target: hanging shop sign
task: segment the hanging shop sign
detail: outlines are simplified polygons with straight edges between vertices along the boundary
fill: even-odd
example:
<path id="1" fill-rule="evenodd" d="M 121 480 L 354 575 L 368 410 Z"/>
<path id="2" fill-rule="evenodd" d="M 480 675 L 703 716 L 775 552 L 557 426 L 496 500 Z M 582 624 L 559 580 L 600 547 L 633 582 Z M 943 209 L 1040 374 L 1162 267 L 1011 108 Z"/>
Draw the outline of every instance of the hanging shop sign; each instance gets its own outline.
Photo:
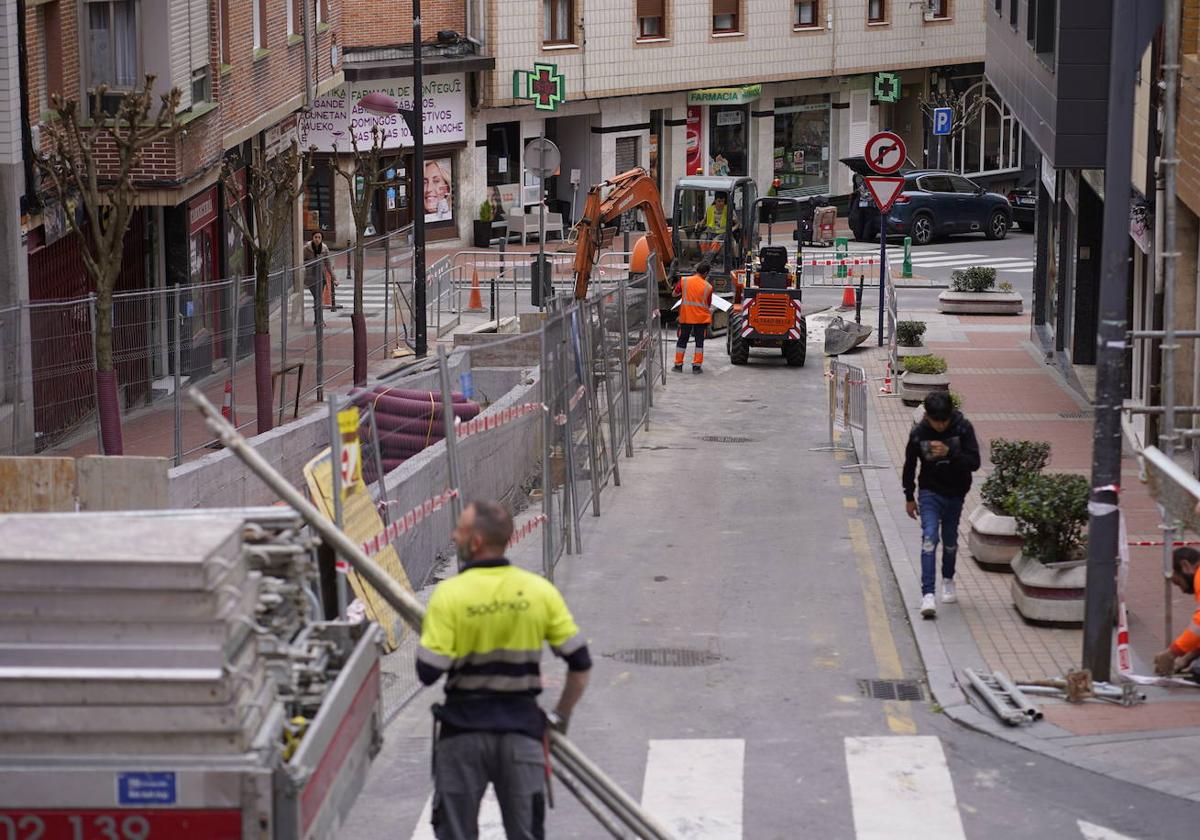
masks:
<path id="1" fill-rule="evenodd" d="M 351 131 L 361 150 L 369 149 L 372 143 L 372 129 L 377 126 L 381 135 L 381 146 L 385 149 L 413 147 L 412 135 L 399 113 L 379 116 L 367 112 L 358 106 L 358 102 L 369 93 L 381 92 L 395 100 L 401 109 L 411 108 L 413 103 L 413 84 L 411 78 L 387 80 L 372 80 L 348 83 L 316 99 L 311 110 L 300 118 L 299 139 L 301 148 L 348 153 L 353 149 Z M 424 139 L 427 144 L 461 143 L 466 141 L 466 117 L 467 111 L 464 78 L 462 74 L 441 74 L 427 77 L 424 81 Z"/>
<path id="2" fill-rule="evenodd" d="M 756 84 L 737 87 L 703 89 L 687 92 L 687 105 L 721 105 L 746 104 L 758 100 L 762 94 L 762 84 Z"/>
<path id="3" fill-rule="evenodd" d="M 557 65 L 551 64 L 535 63 L 533 71 L 513 70 L 513 99 L 523 99 L 532 101 L 536 110 L 555 111 L 565 102 L 565 76 L 558 71 Z"/>

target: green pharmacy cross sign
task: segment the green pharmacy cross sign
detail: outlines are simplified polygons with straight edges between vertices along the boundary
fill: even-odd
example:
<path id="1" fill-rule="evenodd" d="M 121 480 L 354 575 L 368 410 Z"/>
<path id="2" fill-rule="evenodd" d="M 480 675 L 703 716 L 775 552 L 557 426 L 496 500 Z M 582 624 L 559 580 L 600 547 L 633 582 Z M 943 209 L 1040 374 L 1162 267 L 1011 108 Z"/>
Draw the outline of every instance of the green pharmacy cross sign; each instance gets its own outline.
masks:
<path id="1" fill-rule="evenodd" d="M 887 103 L 896 103 L 901 97 L 901 81 L 898 74 L 890 72 L 881 72 L 874 74 L 873 95 L 876 100 Z"/>
<path id="2" fill-rule="evenodd" d="M 535 63 L 533 71 L 515 70 L 513 77 L 513 95 L 515 99 L 527 99 L 532 101 L 536 109 L 554 111 L 565 101 L 565 76 L 559 73 L 557 65 L 551 64 Z"/>

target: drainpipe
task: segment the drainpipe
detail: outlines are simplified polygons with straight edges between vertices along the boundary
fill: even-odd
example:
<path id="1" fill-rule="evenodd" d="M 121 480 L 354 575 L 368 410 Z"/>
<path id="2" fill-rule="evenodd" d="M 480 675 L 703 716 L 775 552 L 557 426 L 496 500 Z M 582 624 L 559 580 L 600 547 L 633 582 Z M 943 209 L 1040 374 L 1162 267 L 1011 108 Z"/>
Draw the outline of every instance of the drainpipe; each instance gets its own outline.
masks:
<path id="1" fill-rule="evenodd" d="M 315 100 L 315 94 L 314 75 L 319 73 L 316 67 L 313 44 L 313 29 L 310 25 L 310 21 L 315 19 L 315 15 L 309 14 L 313 3 L 321 2 L 321 0 L 308 0 L 300 4 L 301 14 L 301 25 L 303 33 L 303 49 L 305 72 L 305 110 L 311 109 Z"/>

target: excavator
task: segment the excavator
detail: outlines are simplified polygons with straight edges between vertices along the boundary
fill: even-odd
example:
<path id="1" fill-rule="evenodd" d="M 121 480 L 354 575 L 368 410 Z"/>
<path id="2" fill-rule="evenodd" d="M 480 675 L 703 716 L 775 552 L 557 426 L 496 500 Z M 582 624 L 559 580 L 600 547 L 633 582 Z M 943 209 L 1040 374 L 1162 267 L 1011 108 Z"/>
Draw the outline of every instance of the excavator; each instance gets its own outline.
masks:
<path id="1" fill-rule="evenodd" d="M 624 213 L 641 209 L 648 232 L 635 243 L 630 259 L 630 274 L 646 273 L 650 255 L 655 254 L 661 312 L 671 313 L 674 286 L 683 275 L 692 273 L 700 260 L 707 260 L 712 267 L 708 278 L 718 296 L 731 297 L 734 292 L 733 272 L 757 246 L 758 232 L 755 181 L 746 177 L 700 176 L 681 178 L 675 187 L 672 224 L 667 223 L 656 182 L 640 167 L 590 187 L 576 231 L 577 250 L 574 265 L 575 297 L 586 297 L 590 276 L 598 256 L 602 227 L 613 224 Z M 720 225 L 706 228 L 706 212 L 722 197 L 728 209 L 718 217 Z M 714 311 L 713 334 L 720 334 L 729 326 L 726 312 Z"/>

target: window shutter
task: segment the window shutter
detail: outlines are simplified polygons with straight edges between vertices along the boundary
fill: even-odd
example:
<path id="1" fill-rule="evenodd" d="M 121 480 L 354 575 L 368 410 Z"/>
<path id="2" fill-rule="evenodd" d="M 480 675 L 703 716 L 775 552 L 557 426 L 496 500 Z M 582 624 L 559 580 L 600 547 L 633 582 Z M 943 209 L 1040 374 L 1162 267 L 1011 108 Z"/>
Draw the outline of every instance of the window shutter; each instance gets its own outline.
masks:
<path id="1" fill-rule="evenodd" d="M 191 87 L 191 34 L 192 24 L 191 5 L 200 6 L 204 4 L 187 0 L 169 0 L 170 84 L 166 85 L 166 90 L 173 86 L 178 88 L 181 94 L 179 105 L 179 110 L 184 110 L 192 106 Z M 207 28 L 207 15 L 205 15 L 206 26 Z"/>
<path id="2" fill-rule="evenodd" d="M 665 0 L 637 0 L 637 17 L 660 17 L 664 16 L 664 10 Z"/>
<path id="3" fill-rule="evenodd" d="M 209 14 L 208 3 L 191 0 L 189 5 L 190 13 L 190 43 L 191 47 L 190 60 L 191 65 L 190 70 L 206 67 L 209 63 L 209 47 L 210 43 L 209 30 Z"/>
<path id="4" fill-rule="evenodd" d="M 714 16 L 724 14 L 737 15 L 739 11 L 739 4 L 740 0 L 713 0 L 712 6 Z"/>
<path id="5" fill-rule="evenodd" d="M 615 162 L 616 172 L 621 173 L 631 170 L 639 165 L 639 137 L 622 137 L 616 139 Z"/>

